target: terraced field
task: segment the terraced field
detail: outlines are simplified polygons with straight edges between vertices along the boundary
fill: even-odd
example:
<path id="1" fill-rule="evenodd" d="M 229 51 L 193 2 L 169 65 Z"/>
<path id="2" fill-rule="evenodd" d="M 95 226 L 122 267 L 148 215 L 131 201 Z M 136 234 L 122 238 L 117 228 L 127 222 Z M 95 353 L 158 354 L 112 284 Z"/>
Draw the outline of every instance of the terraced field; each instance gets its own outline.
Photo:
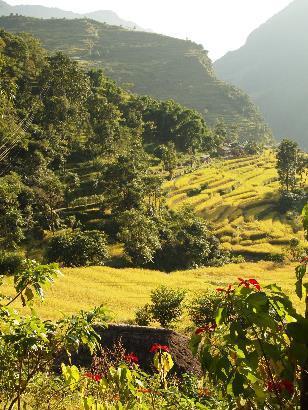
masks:
<path id="1" fill-rule="evenodd" d="M 277 209 L 277 201 L 279 193 L 279 186 L 274 154 L 270 151 L 266 151 L 261 155 L 223 161 L 219 160 L 213 162 L 209 165 L 164 184 L 164 188 L 167 194 L 167 204 L 170 208 L 177 209 L 184 206 L 190 206 L 201 216 L 208 220 L 213 226 L 216 233 L 225 248 L 252 257 L 270 253 L 280 253 L 289 243 L 290 239 L 296 237 L 303 241 L 303 233 L 300 220 L 291 216 L 280 214 Z M 308 185 L 308 178 L 303 183 L 306 189 Z"/>
<path id="2" fill-rule="evenodd" d="M 222 267 L 207 267 L 189 271 L 173 272 L 169 274 L 157 271 L 142 269 L 116 269 L 109 267 L 68 268 L 62 270 L 64 275 L 57 278 L 54 285 L 46 289 L 46 300 L 36 306 L 36 311 L 46 319 L 54 320 L 60 318 L 65 314 L 73 314 L 82 309 L 87 310 L 102 304 L 109 309 L 115 322 L 127 322 L 133 319 L 137 308 L 149 302 L 151 291 L 161 285 L 173 288 L 187 289 L 187 301 L 191 300 L 195 294 L 210 289 L 214 290 L 218 287 L 224 287 L 231 283 L 238 282 L 237 277 L 250 278 L 256 278 L 262 286 L 272 283 L 279 285 L 291 298 L 299 311 L 304 311 L 305 303 L 297 298 L 294 291 L 295 273 L 295 263 L 280 265 L 269 262 L 259 262 L 257 263 L 246 263 L 226 265 Z M 12 278 L 3 286 L 2 291 L 7 295 L 13 295 L 12 284 Z M 186 316 L 178 326 L 185 328 L 189 323 Z"/>

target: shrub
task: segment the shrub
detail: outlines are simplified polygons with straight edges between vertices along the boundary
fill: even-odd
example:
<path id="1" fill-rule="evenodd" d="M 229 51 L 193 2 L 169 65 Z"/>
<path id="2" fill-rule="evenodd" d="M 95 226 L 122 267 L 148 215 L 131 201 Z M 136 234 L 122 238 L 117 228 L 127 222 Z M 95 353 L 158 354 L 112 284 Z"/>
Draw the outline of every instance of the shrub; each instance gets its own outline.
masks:
<path id="1" fill-rule="evenodd" d="M 191 189 L 187 191 L 187 195 L 188 197 L 192 197 L 198 195 L 202 192 L 202 189 L 200 188 L 195 188 Z"/>
<path id="2" fill-rule="evenodd" d="M 219 293 L 211 291 L 207 291 L 203 293 L 196 296 L 190 303 L 188 308 L 189 316 L 194 325 L 198 327 L 204 326 L 210 323 L 215 323 L 215 315 L 217 310 L 219 306 L 222 301 L 222 297 Z"/>
<path id="3" fill-rule="evenodd" d="M 200 189 L 201 187 L 201 191 L 205 190 L 209 188 L 209 183 L 206 182 L 206 183 L 201 184 Z"/>
<path id="4" fill-rule="evenodd" d="M 148 304 L 145 305 L 136 310 L 135 317 L 135 323 L 140 326 L 147 326 L 151 323 L 152 319 L 152 313 L 151 306 Z"/>
<path id="5" fill-rule="evenodd" d="M 151 293 L 151 302 L 152 300 L 151 310 L 153 318 L 160 323 L 162 327 L 167 327 L 171 325 L 175 321 L 179 320 L 183 312 L 183 303 L 185 296 L 186 292 L 183 290 L 175 290 L 164 286 L 160 286 Z"/>
<path id="6" fill-rule="evenodd" d="M 7 252 L 2 251 L 1 253 L 0 251 L 0 275 L 13 275 L 22 267 L 23 259 L 24 259 L 22 256 L 15 253 Z"/>
<path id="7" fill-rule="evenodd" d="M 211 233 L 203 219 L 196 216 L 189 209 L 180 212 L 168 215 L 165 221 L 161 222 L 161 248 L 156 253 L 154 261 L 155 267 L 169 272 L 178 269 L 182 270 L 204 266 L 216 265 L 220 260 L 223 264 L 219 240 Z"/>
<path id="8" fill-rule="evenodd" d="M 269 256 L 269 260 L 276 263 L 283 263 L 285 259 L 284 255 L 282 254 L 270 254 Z"/>
<path id="9" fill-rule="evenodd" d="M 100 265 L 104 265 L 109 256 L 108 252 L 106 235 L 99 231 L 75 231 L 73 232 L 66 233 L 56 236 L 51 239 L 49 247 L 47 251 L 47 257 L 48 261 L 63 263 L 66 266 L 79 266 Z"/>

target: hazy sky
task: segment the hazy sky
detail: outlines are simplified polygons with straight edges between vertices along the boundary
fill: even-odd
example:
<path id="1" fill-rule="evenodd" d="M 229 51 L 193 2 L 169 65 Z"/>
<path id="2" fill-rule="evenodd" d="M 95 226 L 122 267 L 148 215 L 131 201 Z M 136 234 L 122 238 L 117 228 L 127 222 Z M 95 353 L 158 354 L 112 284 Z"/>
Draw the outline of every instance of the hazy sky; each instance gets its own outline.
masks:
<path id="1" fill-rule="evenodd" d="M 89 0 L 85 1 L 77 0 L 5 0 L 11 4 L 38 4 L 80 12 L 94 11 L 100 9 L 109 9 L 115 11 L 124 19 L 133 21 L 139 25 L 157 32 L 181 38 L 188 38 L 203 45 L 210 53 L 210 57 L 214 59 L 221 56 L 230 50 L 235 49 L 243 45 L 250 32 L 293 1 L 291 0 L 163 0 Z"/>

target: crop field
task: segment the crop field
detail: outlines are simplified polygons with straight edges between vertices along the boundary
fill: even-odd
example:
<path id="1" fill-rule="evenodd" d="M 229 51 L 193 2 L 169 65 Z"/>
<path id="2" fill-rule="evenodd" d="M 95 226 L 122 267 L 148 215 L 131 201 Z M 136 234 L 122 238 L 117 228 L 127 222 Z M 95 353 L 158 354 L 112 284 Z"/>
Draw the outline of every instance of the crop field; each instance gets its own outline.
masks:
<path id="1" fill-rule="evenodd" d="M 300 218 L 280 214 L 277 209 L 277 201 L 279 193 L 278 175 L 275 166 L 275 155 L 270 151 L 266 151 L 261 155 L 222 161 L 220 160 L 214 161 L 209 165 L 164 184 L 164 188 L 167 194 L 167 205 L 174 210 L 184 206 L 190 206 L 201 216 L 211 223 L 215 232 L 223 244 L 224 248 L 252 256 L 259 256 L 270 253 L 281 253 L 293 237 L 303 240 L 303 233 Z M 302 184 L 307 188 L 308 184 L 308 177 Z"/>
<path id="2" fill-rule="evenodd" d="M 135 310 L 139 307 L 150 301 L 150 294 L 152 290 L 161 285 L 188 290 L 187 302 L 197 293 L 207 289 L 214 289 L 237 281 L 237 277 L 250 278 L 256 278 L 263 285 L 274 283 L 278 284 L 293 300 L 299 310 L 304 311 L 304 305 L 295 296 L 294 286 L 295 278 L 295 264 L 278 265 L 271 262 L 260 262 L 258 263 L 247 263 L 226 265 L 218 268 L 209 267 L 188 271 L 180 271 L 169 274 L 157 271 L 138 269 L 118 269 L 107 267 L 70 268 L 63 269 L 63 276 L 58 277 L 53 285 L 46 289 L 46 298 L 44 302 L 36 306 L 36 310 L 46 319 L 58 319 L 64 314 L 72 314 L 84 309 L 90 309 L 95 306 L 104 305 L 110 310 L 113 322 L 129 322 L 134 318 Z M 7 284 L 3 288 L 4 293 L 8 295 L 12 294 L 11 284 Z M 183 329 L 189 324 L 186 318 L 180 325 Z"/>

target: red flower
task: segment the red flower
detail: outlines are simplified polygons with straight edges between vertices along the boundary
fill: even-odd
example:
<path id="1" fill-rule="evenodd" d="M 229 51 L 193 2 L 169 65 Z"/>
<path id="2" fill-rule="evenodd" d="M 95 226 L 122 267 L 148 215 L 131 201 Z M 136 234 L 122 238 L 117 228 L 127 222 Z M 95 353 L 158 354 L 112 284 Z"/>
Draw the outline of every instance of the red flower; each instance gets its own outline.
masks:
<path id="1" fill-rule="evenodd" d="M 238 279 L 240 282 L 239 286 L 245 286 L 246 288 L 250 288 L 250 285 L 252 285 L 259 291 L 261 290 L 261 286 L 260 285 L 256 279 L 251 279 L 245 280 L 241 278 L 238 278 Z"/>
<path id="2" fill-rule="evenodd" d="M 170 351 L 169 347 L 165 345 L 161 345 L 156 343 L 157 344 L 152 345 L 151 349 L 150 350 L 151 353 L 156 353 L 158 350 L 168 352 Z"/>
<path id="3" fill-rule="evenodd" d="M 133 353 L 131 353 L 125 356 L 125 360 L 130 363 L 135 363 L 137 364 L 139 360 L 137 356 Z"/>
<path id="4" fill-rule="evenodd" d="M 207 332 L 211 333 L 215 331 L 217 327 L 216 323 L 213 324 L 211 323 L 203 327 L 201 327 L 197 329 L 196 328 L 195 334 L 197 335 Z"/>
<path id="5" fill-rule="evenodd" d="M 292 382 L 288 380 L 284 379 L 285 380 L 275 381 L 269 381 L 267 384 L 267 390 L 270 392 L 281 392 L 284 390 L 286 390 L 291 396 L 294 392 L 294 386 Z"/>
<path id="6" fill-rule="evenodd" d="M 282 387 L 286 390 L 287 390 L 290 395 L 292 395 L 294 392 L 294 385 L 291 381 L 287 380 L 282 380 L 281 383 Z"/>
<path id="7" fill-rule="evenodd" d="M 102 376 L 97 374 L 94 374 L 90 372 L 88 372 L 84 374 L 84 376 L 94 381 L 99 382 L 102 378 Z"/>

